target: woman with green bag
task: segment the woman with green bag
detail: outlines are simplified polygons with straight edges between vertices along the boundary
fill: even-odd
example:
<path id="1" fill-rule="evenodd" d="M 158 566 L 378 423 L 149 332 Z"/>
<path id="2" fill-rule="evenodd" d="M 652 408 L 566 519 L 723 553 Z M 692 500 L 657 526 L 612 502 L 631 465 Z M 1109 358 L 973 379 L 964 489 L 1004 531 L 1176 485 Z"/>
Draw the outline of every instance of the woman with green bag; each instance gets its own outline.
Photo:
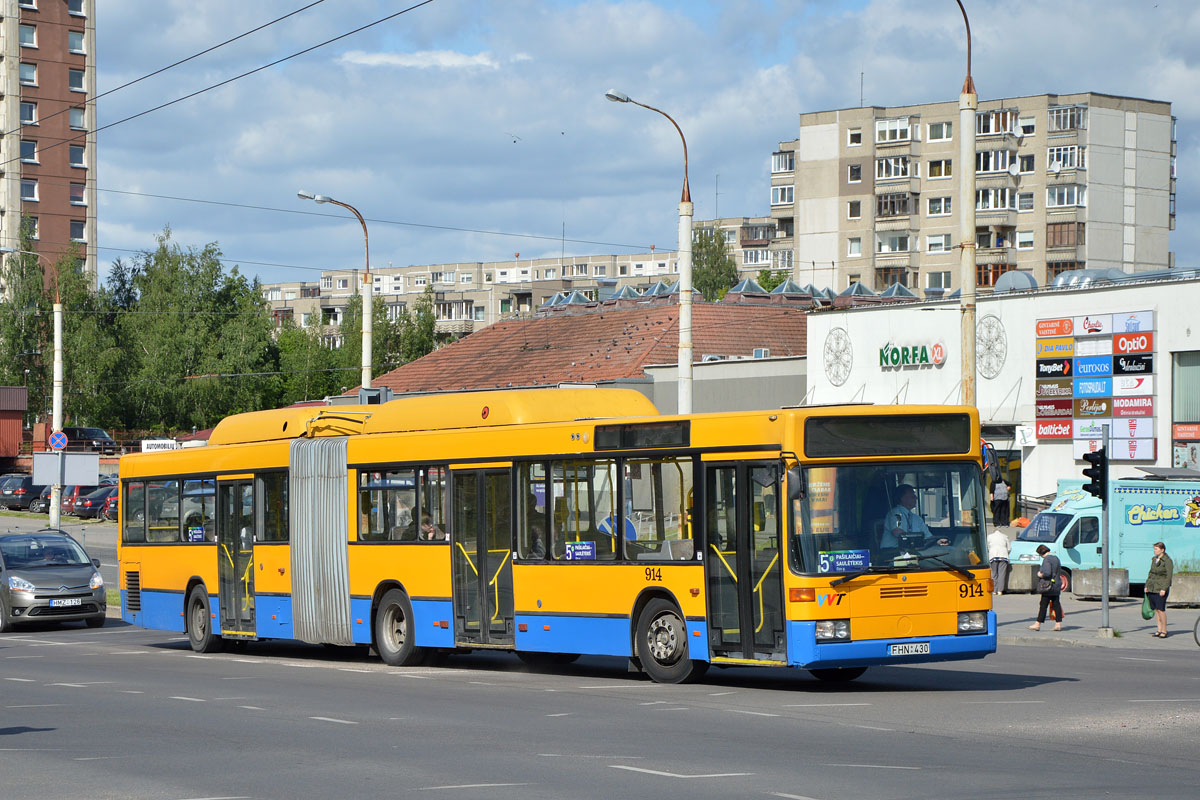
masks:
<path id="1" fill-rule="evenodd" d="M 1160 541 L 1153 545 L 1154 554 L 1144 587 L 1145 600 L 1153 611 L 1157 626 L 1157 630 L 1153 635 L 1158 638 L 1167 638 L 1166 617 L 1166 603 L 1173 575 L 1173 562 L 1166 552 L 1164 543 Z"/>

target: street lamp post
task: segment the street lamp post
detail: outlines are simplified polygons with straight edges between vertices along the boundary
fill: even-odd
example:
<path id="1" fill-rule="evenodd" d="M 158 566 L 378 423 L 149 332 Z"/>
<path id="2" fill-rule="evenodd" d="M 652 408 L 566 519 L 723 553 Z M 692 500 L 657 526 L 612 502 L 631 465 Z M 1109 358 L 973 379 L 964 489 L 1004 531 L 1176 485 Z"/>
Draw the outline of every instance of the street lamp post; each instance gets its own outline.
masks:
<path id="1" fill-rule="evenodd" d="M 692 410 L 692 363 L 693 359 L 692 328 L 692 228 L 694 208 L 690 196 L 688 177 L 688 161 L 686 140 L 681 129 L 674 119 L 660 109 L 632 100 L 628 95 L 610 89 L 604 96 L 612 102 L 631 103 L 658 113 L 667 118 L 679 133 L 683 145 L 684 161 L 684 175 L 681 199 L 679 206 L 678 247 L 679 287 L 678 401 L 678 414 L 690 414 Z"/>
<path id="2" fill-rule="evenodd" d="M 976 406 L 976 292 L 977 286 L 976 263 L 976 209 L 975 190 L 976 184 L 975 163 L 977 94 L 971 74 L 971 42 L 969 22 L 962 0 L 957 0 L 966 26 L 967 44 L 967 72 L 960 96 L 960 183 L 960 286 L 962 401 L 964 405 Z"/>
<path id="3" fill-rule="evenodd" d="M 362 315 L 362 336 L 361 381 L 362 388 L 371 388 L 372 374 L 373 318 L 373 286 L 370 272 L 369 249 L 369 240 L 366 222 L 357 209 L 350 205 L 327 196 L 303 190 L 299 190 L 296 195 L 302 199 L 312 200 L 319 204 L 330 203 L 344 208 L 353 213 L 362 226 L 364 237 L 365 259 L 365 269 L 361 289 L 363 310 Z"/>
<path id="4" fill-rule="evenodd" d="M 10 254 L 31 255 L 45 260 L 52 273 L 55 293 L 53 307 L 53 368 L 52 401 L 52 432 L 61 431 L 63 422 L 63 350 L 62 346 L 63 326 L 63 315 L 57 270 L 47 257 L 40 253 L 5 247 L 0 247 L 0 254 Z M 51 489 L 48 525 L 52 528 L 59 528 L 61 520 L 61 495 L 62 491 L 61 468 L 55 474 Z"/>

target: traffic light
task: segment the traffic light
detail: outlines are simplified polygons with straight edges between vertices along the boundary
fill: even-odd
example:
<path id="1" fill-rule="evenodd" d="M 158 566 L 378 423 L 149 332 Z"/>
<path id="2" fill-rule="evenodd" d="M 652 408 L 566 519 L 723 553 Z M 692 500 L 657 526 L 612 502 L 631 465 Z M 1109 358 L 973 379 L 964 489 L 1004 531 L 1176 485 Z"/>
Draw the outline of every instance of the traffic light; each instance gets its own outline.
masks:
<path id="1" fill-rule="evenodd" d="M 1108 472 L 1108 462 L 1106 448 L 1101 448 L 1097 451 L 1085 453 L 1082 458 L 1090 465 L 1082 470 L 1083 476 L 1091 481 L 1083 486 L 1083 490 L 1099 498 L 1106 504 Z"/>

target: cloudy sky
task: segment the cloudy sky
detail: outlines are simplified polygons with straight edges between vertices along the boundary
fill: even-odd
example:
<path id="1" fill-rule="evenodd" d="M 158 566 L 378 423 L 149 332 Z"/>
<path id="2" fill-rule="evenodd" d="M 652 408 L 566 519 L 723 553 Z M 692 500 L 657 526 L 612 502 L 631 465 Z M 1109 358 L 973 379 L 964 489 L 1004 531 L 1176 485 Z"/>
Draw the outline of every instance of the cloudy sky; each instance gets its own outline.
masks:
<path id="1" fill-rule="evenodd" d="M 674 249 L 683 162 L 678 136 L 662 116 L 602 97 L 612 87 L 674 116 L 687 136 L 696 217 L 765 215 L 769 206 L 769 157 L 777 144 L 797 137 L 798 113 L 859 105 L 861 73 L 865 104 L 892 105 L 957 99 L 965 69 L 964 30 L 955 0 L 627 0 L 436 0 L 395 18 L 219 88 L 99 133 L 99 253 L 102 277 L 113 259 L 151 247 L 164 225 L 185 246 L 217 242 L 230 263 L 265 281 L 315 280 L 322 269 L 361 265 L 361 230 L 342 210 L 295 198 L 301 187 L 351 203 L 369 220 L 373 266 L 420 264 L 628 252 Z M 974 37 L 973 72 L 981 99 L 1089 91 L 1170 101 L 1179 120 L 1178 225 L 1171 242 L 1179 266 L 1200 266 L 1200 190 L 1194 173 L 1200 141 L 1200 5 L 1190 0 L 966 0 Z M 313 0 L 105 0 L 97 4 L 99 91 L 104 92 L 305 6 Z M 102 127 L 322 43 L 409 7 L 420 0 L 325 0 L 279 24 L 97 101 Z"/>

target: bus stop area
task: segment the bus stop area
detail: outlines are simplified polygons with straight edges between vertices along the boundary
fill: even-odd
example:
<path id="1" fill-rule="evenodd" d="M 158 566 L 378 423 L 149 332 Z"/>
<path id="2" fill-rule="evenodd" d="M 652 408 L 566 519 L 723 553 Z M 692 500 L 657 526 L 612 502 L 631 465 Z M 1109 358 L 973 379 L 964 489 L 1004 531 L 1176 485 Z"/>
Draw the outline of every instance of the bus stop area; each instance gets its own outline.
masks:
<path id="1" fill-rule="evenodd" d="M 1180 649 L 1200 651 L 1193 636 L 1193 630 L 1200 608 L 1167 607 L 1168 639 L 1158 639 L 1151 635 L 1156 629 L 1154 620 L 1144 620 L 1141 616 L 1142 598 L 1109 598 L 1109 625 L 1115 633 L 1111 638 L 1101 637 L 1099 631 L 1103 619 L 1100 599 L 1078 599 L 1068 592 L 1060 596 L 1063 609 L 1062 631 L 1053 631 L 1054 621 L 1048 617 L 1038 632 L 1028 628 L 1036 619 L 1040 596 L 1027 593 L 1009 593 L 993 598 L 997 620 L 998 646 L 1033 645 L 1126 648 L 1145 652 Z"/>

